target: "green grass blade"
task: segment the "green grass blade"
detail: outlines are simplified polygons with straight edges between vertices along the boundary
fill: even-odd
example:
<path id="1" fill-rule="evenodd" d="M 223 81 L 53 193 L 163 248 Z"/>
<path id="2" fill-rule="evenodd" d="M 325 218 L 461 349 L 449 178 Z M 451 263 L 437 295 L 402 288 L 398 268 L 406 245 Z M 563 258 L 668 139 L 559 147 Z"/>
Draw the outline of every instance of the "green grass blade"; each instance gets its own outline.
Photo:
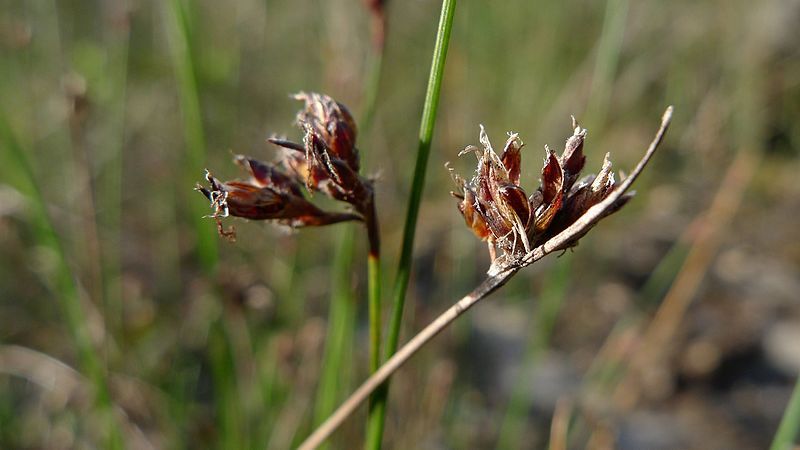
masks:
<path id="1" fill-rule="evenodd" d="M 224 312 L 211 327 L 209 338 L 209 356 L 214 386 L 214 401 L 216 409 L 216 421 L 219 428 L 218 447 L 224 449 L 246 449 L 246 433 L 242 432 L 244 423 L 241 411 L 241 401 L 239 396 L 236 382 L 237 378 L 233 353 L 225 322 Z"/>
<path id="2" fill-rule="evenodd" d="M 595 122 L 600 124 L 604 121 L 613 90 L 612 87 L 619 60 L 622 47 L 628 8 L 628 0 L 607 0 L 606 9 L 597 51 L 597 56 L 591 86 L 591 101 L 589 115 Z"/>
<path id="3" fill-rule="evenodd" d="M 433 54 L 430 74 L 423 109 L 419 135 L 418 149 L 409 201 L 404 228 L 401 254 L 393 294 L 393 307 L 386 346 L 385 358 L 390 357 L 397 349 L 407 288 L 411 271 L 412 256 L 416 227 L 425 180 L 426 172 L 438 107 L 445 64 L 456 4 L 456 0 L 443 0 L 441 12 Z M 366 448 L 371 450 L 380 449 L 385 419 L 388 384 L 375 394 L 371 403 Z"/>
<path id="4" fill-rule="evenodd" d="M 404 302 L 411 270 L 412 256 L 416 227 L 425 180 L 427 165 L 437 113 L 445 63 L 456 3 L 456 0 L 444 0 L 437 34 L 428 86 L 425 98 L 419 136 L 419 141 L 411 192 L 405 222 L 400 260 L 393 295 L 394 307 L 387 344 L 387 357 L 394 353 L 397 347 Z"/>
<path id="5" fill-rule="evenodd" d="M 377 370 L 381 362 L 381 351 L 380 353 L 382 320 L 381 299 L 381 272 L 379 223 L 373 192 L 372 203 L 366 224 L 368 245 L 369 245 L 367 266 L 368 274 L 368 303 L 370 334 L 370 357 L 369 361 L 370 373 Z M 366 134 L 372 125 L 377 104 L 378 94 L 383 65 L 384 45 L 374 46 L 369 57 L 360 127 L 362 135 Z"/>
<path id="6" fill-rule="evenodd" d="M 202 174 L 206 161 L 206 142 L 203 124 L 196 65 L 193 52 L 192 2 L 180 0 L 165 2 L 163 13 L 182 116 L 183 136 L 186 147 L 179 186 L 186 186 L 186 193 L 179 193 L 177 199 L 193 196 L 187 203 L 191 222 L 194 226 L 196 239 L 196 256 L 201 266 L 209 277 L 213 276 L 218 260 L 218 238 L 214 226 L 204 216 L 208 214 L 207 204 L 191 192 L 191 187 Z M 239 378 L 234 356 L 229 326 L 222 311 L 210 330 L 208 355 L 213 379 L 217 425 L 219 429 L 217 444 L 222 448 L 243 448 L 246 444 L 246 436 L 242 426 L 245 422 L 241 408 L 242 402 L 238 387 Z"/>
<path id="7" fill-rule="evenodd" d="M 354 230 L 350 227 L 343 227 L 339 240 L 334 258 L 332 296 L 329 314 L 327 336 L 325 342 L 325 351 L 317 393 L 314 411 L 314 425 L 320 424 L 330 415 L 336 406 L 343 389 L 347 387 L 346 376 L 349 371 L 345 365 L 348 361 L 347 355 L 352 344 L 352 331 L 355 324 L 355 305 L 352 293 L 351 280 L 354 251 Z"/>
<path id="8" fill-rule="evenodd" d="M 800 430 L 800 376 L 798 376 L 792 395 L 789 401 L 771 446 L 769 450 L 791 450 Z"/>
<path id="9" fill-rule="evenodd" d="M 203 126 L 195 65 L 191 49 L 191 33 L 188 8 L 182 0 L 171 0 L 164 5 L 165 26 L 169 38 L 170 54 L 174 69 L 178 91 L 182 116 L 183 132 L 186 147 L 184 172 L 187 181 L 181 184 L 187 186 L 187 195 L 193 194 L 190 189 L 194 182 L 202 176 L 206 160 L 206 143 Z M 202 266 L 209 272 L 213 271 L 218 258 L 218 240 L 212 223 L 202 217 L 208 213 L 208 209 L 198 196 L 196 201 L 188 201 L 190 217 L 194 225 L 197 242 L 196 249 L 198 258 Z"/>

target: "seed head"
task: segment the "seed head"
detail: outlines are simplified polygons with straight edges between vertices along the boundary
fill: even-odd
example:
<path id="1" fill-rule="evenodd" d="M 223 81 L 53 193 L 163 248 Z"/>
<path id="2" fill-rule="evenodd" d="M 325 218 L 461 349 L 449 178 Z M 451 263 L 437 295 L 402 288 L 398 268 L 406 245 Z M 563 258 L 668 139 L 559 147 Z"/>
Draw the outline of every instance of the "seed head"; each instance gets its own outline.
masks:
<path id="1" fill-rule="evenodd" d="M 359 153 L 355 145 L 357 133 L 355 122 L 346 107 L 326 95 L 301 92 L 293 97 L 304 102 L 303 108 L 298 112 L 296 123 L 304 134 L 302 144 L 280 139 L 270 139 L 271 142 L 285 149 L 281 164 L 297 179 L 302 181 L 310 192 L 320 191 L 333 198 L 353 205 L 357 211 L 364 212 L 372 198 L 372 183 L 359 175 Z"/>
<path id="2" fill-rule="evenodd" d="M 371 213 L 373 196 L 372 183 L 359 175 L 359 155 L 355 145 L 357 133 L 355 123 L 347 108 L 326 95 L 301 92 L 293 97 L 305 103 L 297 116 L 297 124 L 304 135 L 302 144 L 283 139 L 272 138 L 268 140 L 282 149 L 276 163 L 268 163 L 238 154 L 233 160 L 249 174 L 249 179 L 221 182 L 207 172 L 206 179 L 210 187 L 198 185 L 197 189 L 210 200 L 213 211 L 211 217 L 218 221 L 218 228 L 223 230 L 219 220 L 230 215 L 255 220 L 268 220 L 293 227 L 318 226 L 353 220 L 363 221 L 367 211 Z M 304 191 L 324 193 L 334 199 L 348 203 L 355 209 L 354 213 L 327 212 L 317 207 L 306 198 Z"/>
<path id="3" fill-rule="evenodd" d="M 507 258 L 516 258 L 530 251 L 570 225 L 592 206 L 607 197 L 615 187 L 611 164 L 607 154 L 603 167 L 597 176 L 590 175 L 576 184 L 585 163 L 583 149 L 587 131 L 579 126 L 573 117 L 573 135 L 568 138 L 561 156 L 546 146 L 539 188 L 528 197 L 520 184 L 522 142 L 516 133 L 510 133 L 500 157 L 493 149 L 485 129 L 481 125 L 479 138 L 482 148 L 470 146 L 459 154 L 474 153 L 478 156 L 477 170 L 469 183 L 458 176 L 453 176 L 460 191 L 453 194 L 458 199 L 458 207 L 467 225 L 479 239 L 488 241 L 493 260 L 496 248 L 501 249 Z M 622 197 L 609 213 L 618 210 L 631 196 L 627 195 Z"/>

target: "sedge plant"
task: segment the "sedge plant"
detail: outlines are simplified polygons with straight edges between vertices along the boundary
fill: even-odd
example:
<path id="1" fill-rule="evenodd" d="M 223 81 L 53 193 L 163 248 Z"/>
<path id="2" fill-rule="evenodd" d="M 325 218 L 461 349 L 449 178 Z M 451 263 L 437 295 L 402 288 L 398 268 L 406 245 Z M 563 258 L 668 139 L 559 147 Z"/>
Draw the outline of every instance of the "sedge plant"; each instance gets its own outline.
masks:
<path id="1" fill-rule="evenodd" d="M 502 286 L 518 271 L 553 252 L 572 248 L 598 221 L 623 207 L 633 197 L 627 191 L 659 146 L 671 121 L 672 107 L 666 109 L 659 129 L 644 156 L 629 176 L 619 183 L 615 179 L 608 153 L 599 174 L 580 178 L 585 162 L 584 147 L 587 131 L 572 120 L 573 131 L 560 155 L 546 146 L 545 164 L 541 171 L 541 184 L 529 197 L 521 184 L 521 151 L 524 144 L 517 133 L 510 133 L 500 153 L 495 150 L 485 129 L 481 126 L 479 136 L 480 147 L 468 146 L 460 155 L 475 153 L 479 162 L 471 180 L 452 174 L 458 190 L 452 193 L 468 228 L 487 244 L 492 262 L 484 282 L 442 314 L 396 353 L 405 296 L 410 274 L 411 254 L 438 102 L 456 0 L 444 0 L 420 129 L 420 138 L 394 295 L 394 303 L 386 349 L 387 360 L 380 367 L 380 279 L 379 262 L 380 248 L 374 180 L 361 174 L 355 121 L 346 107 L 327 95 L 301 92 L 293 97 L 304 103 L 295 121 L 303 134 L 302 143 L 276 138 L 269 139 L 281 152 L 274 162 L 264 162 L 242 155 L 235 156 L 234 160 L 249 176 L 247 180 L 220 181 L 206 170 L 207 186 L 198 184 L 196 189 L 209 199 L 219 234 L 233 240 L 236 232 L 223 226 L 222 219 L 231 216 L 268 221 L 293 228 L 328 225 L 352 221 L 364 223 L 368 246 L 370 349 L 370 378 L 301 444 L 302 449 L 316 449 L 363 402 L 371 397 L 366 446 L 370 449 L 380 449 L 386 408 L 387 382 L 391 375 L 424 345 L 472 306 Z M 349 206 L 343 210 L 325 210 L 314 204 L 311 195 L 320 193 Z"/>
<path id="2" fill-rule="evenodd" d="M 587 132 L 573 120 L 573 135 L 568 138 L 560 156 L 547 147 L 545 163 L 541 173 L 541 186 L 528 197 L 520 182 L 522 141 L 516 133 L 510 133 L 501 153 L 495 151 L 485 130 L 481 127 L 479 138 L 482 147 L 468 146 L 461 154 L 475 153 L 479 161 L 475 175 L 468 181 L 454 174 L 459 191 L 453 193 L 466 224 L 477 237 L 487 242 L 492 261 L 485 280 L 420 332 L 370 376 L 299 448 L 315 449 L 363 402 L 386 382 L 393 373 L 435 336 L 470 308 L 506 283 L 517 272 L 551 253 L 570 249 L 603 218 L 617 211 L 633 197 L 627 192 L 652 157 L 662 140 L 671 121 L 672 107 L 665 111 L 659 129 L 641 161 L 625 179 L 618 183 L 612 171 L 608 153 L 599 174 L 579 177 L 585 163 L 584 144 Z M 305 107 L 298 115 L 298 124 L 305 132 L 303 145 L 280 139 L 270 140 L 285 150 L 275 163 L 268 164 L 241 155 L 234 160 L 251 175 L 248 181 L 219 181 L 207 172 L 206 179 L 210 187 L 198 185 L 197 189 L 209 199 L 220 235 L 234 239 L 234 231 L 223 227 L 221 219 L 230 215 L 258 220 L 269 220 L 292 227 L 319 226 L 348 221 L 359 221 L 365 223 L 371 250 L 377 244 L 373 182 L 358 175 L 358 154 L 355 148 L 355 125 L 345 107 L 325 95 L 301 93 L 295 97 L 305 102 Z M 318 191 L 351 205 L 352 211 L 325 211 L 311 203 L 301 191 L 302 182 L 309 191 Z"/>

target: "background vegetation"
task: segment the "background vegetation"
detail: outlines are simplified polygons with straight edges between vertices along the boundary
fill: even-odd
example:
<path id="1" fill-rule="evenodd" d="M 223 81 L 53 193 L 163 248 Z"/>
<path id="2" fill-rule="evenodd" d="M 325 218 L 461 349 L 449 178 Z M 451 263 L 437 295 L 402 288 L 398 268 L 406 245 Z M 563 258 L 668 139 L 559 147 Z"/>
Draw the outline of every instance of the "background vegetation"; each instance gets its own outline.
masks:
<path id="1" fill-rule="evenodd" d="M 477 139 L 479 122 L 499 142 L 512 129 L 525 140 L 523 179 L 535 186 L 545 143 L 557 148 L 570 133 L 570 113 L 588 129 L 588 169 L 597 168 L 608 150 L 622 170 L 638 161 L 667 103 L 677 112 L 668 139 L 636 187 L 640 194 L 620 213 L 600 224 L 573 252 L 532 266 L 439 338 L 393 380 L 384 444 L 386 448 L 540 448 L 548 442 L 551 424 L 570 423 L 570 444 L 582 448 L 765 448 L 771 442 L 800 369 L 800 257 L 798 159 L 800 136 L 800 3 L 793 1 L 605 1 L 464 1 L 457 6 L 419 228 L 402 341 L 478 282 L 489 264 L 485 249 L 464 226 L 449 193 L 452 185 L 445 161 L 467 174 L 474 162 L 455 155 Z M 299 136 L 291 123 L 298 106 L 286 95 L 303 89 L 329 93 L 361 115 L 370 44 L 369 16 L 360 1 L 155 1 L 2 0 L 0 24 L 0 448 L 157 447 L 286 448 L 302 439 L 367 373 L 366 272 L 362 238 L 347 255 L 348 225 L 289 233 L 264 224 L 235 221 L 240 239 L 234 245 L 217 238 L 204 198 L 190 190 L 208 166 L 224 179 L 237 175 L 229 151 L 270 159 L 275 151 L 264 142 L 271 133 Z M 416 146 L 417 131 L 440 3 L 436 1 L 389 2 L 389 29 L 373 126 L 358 138 L 365 168 L 380 177 L 377 194 L 384 243 L 385 287 L 393 281 Z M 332 448 L 354 448 L 363 441 L 364 411 L 333 438 Z M 355 264 L 349 277 L 331 277 L 333 258 Z M 331 298 L 336 283 L 357 295 Z M 324 356 L 335 340 L 343 358 Z M 331 323 L 345 324 L 334 337 L 326 331 Z"/>

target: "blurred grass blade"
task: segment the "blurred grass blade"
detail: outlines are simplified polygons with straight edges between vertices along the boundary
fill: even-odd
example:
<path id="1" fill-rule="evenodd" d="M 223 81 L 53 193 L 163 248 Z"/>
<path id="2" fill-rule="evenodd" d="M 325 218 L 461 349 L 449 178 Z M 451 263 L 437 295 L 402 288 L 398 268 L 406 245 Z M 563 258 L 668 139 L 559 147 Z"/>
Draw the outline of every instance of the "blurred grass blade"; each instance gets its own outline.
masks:
<path id="1" fill-rule="evenodd" d="M 227 334 L 225 314 L 221 312 L 221 315 L 211 327 L 208 341 L 209 347 L 209 354 L 214 386 L 214 402 L 216 407 L 217 423 L 220 428 L 219 433 L 218 446 L 225 449 L 242 449 L 247 448 L 245 444 L 247 434 L 242 431 L 244 422 L 241 412 L 241 401 L 238 394 L 237 383 L 237 377 L 230 337 Z"/>
<path id="2" fill-rule="evenodd" d="M 192 7 L 195 3 L 181 0 L 171 0 L 164 3 L 164 18 L 180 101 L 185 147 L 185 162 L 180 178 L 181 186 L 186 186 L 186 193 L 179 193 L 178 198 L 194 194 L 190 188 L 202 173 L 206 160 L 206 143 L 203 125 L 196 65 L 193 57 L 192 46 L 193 29 L 191 21 Z M 244 448 L 246 438 L 240 425 L 244 424 L 238 387 L 239 378 L 234 359 L 227 321 L 223 310 L 211 328 L 209 339 L 209 356 L 213 377 L 217 425 L 219 429 L 218 444 L 223 448 Z M 208 276 L 213 276 L 218 260 L 218 239 L 214 227 L 203 217 L 208 213 L 204 202 L 193 197 L 188 203 L 188 212 L 195 229 L 197 258 Z"/>
<path id="3" fill-rule="evenodd" d="M 456 4 L 456 0 L 443 0 L 432 59 L 431 68 L 424 104 L 419 134 L 418 149 L 404 229 L 401 253 L 393 295 L 393 307 L 386 346 L 385 359 L 391 357 L 397 349 L 407 288 L 410 277 L 414 239 L 432 140 L 444 71 L 445 64 Z M 385 419 L 388 388 L 388 382 L 383 388 L 376 392 L 370 405 L 369 426 L 366 448 L 370 450 L 380 449 Z"/>
<path id="4" fill-rule="evenodd" d="M 796 442 L 796 439 L 800 430 L 800 376 L 798 376 L 792 395 L 788 403 L 780 424 L 773 441 L 770 450 L 791 450 Z"/>
<path id="5" fill-rule="evenodd" d="M 362 108 L 362 115 L 359 124 L 362 136 L 364 135 L 371 129 L 375 115 L 383 65 L 383 48 L 372 52 L 368 62 L 368 72 L 366 82 L 366 88 L 364 94 L 364 104 Z"/>
<path id="6" fill-rule="evenodd" d="M 352 227 L 342 227 L 340 236 L 333 262 L 332 274 L 333 278 L 332 295 L 329 314 L 324 359 L 322 363 L 321 374 L 316 396 L 316 402 L 314 410 L 314 427 L 321 423 L 331 414 L 338 403 L 342 392 L 349 385 L 347 376 L 350 372 L 346 364 L 352 361 L 351 357 L 352 331 L 355 325 L 355 304 L 352 292 L 351 281 L 354 247 L 354 231 Z"/>
<path id="7" fill-rule="evenodd" d="M 607 0 L 602 31 L 600 35 L 597 51 L 597 57 L 591 84 L 589 116 L 594 122 L 602 124 L 605 119 L 612 92 L 613 80 L 618 64 L 624 37 L 628 6 L 628 0 Z"/>
<path id="8" fill-rule="evenodd" d="M 56 258 L 53 289 L 60 298 L 67 326 L 76 346 L 81 369 L 94 386 L 96 396 L 95 401 L 104 418 L 108 437 L 106 447 L 114 449 L 123 448 L 123 440 L 119 425 L 114 416 L 113 405 L 108 389 L 106 375 L 101 356 L 92 342 L 88 325 L 88 320 L 81 304 L 81 296 L 60 238 L 48 214 L 45 200 L 38 186 L 31 166 L 26 155 L 27 151 L 23 149 L 6 118 L 4 112 L 0 111 L 0 144 L 3 148 L 3 174 L 6 179 L 16 184 L 16 188 L 27 198 L 36 241 L 42 247 L 51 251 Z"/>
<path id="9" fill-rule="evenodd" d="M 380 366 L 381 358 L 382 299 L 381 301 L 382 283 L 380 252 L 380 235 L 378 215 L 373 193 L 373 201 L 366 224 L 369 248 L 367 264 L 368 276 L 368 305 L 371 347 L 369 365 L 371 374 Z M 383 66 L 383 59 L 385 47 L 385 16 L 381 6 L 379 16 L 373 11 L 373 24 L 380 23 L 380 27 L 373 26 L 373 43 L 367 62 L 367 72 L 364 88 L 364 98 L 360 122 L 362 136 L 366 135 L 372 125 L 376 109 Z"/>
<path id="10" fill-rule="evenodd" d="M 206 160 L 206 144 L 203 127 L 196 72 L 191 46 L 191 31 L 188 6 L 181 0 L 170 0 L 163 5 L 165 25 L 169 40 L 170 54 L 175 74 L 181 108 L 186 161 L 180 180 L 185 180 L 186 195 L 192 195 L 193 181 L 201 177 Z M 194 225 L 197 240 L 196 251 L 201 265 L 210 273 L 214 268 L 218 258 L 217 238 L 213 225 L 202 217 L 208 213 L 199 197 L 188 202 L 191 220 Z"/>
<path id="11" fill-rule="evenodd" d="M 125 127 L 127 100 L 128 66 L 130 31 L 126 28 L 121 31 L 116 29 L 108 30 L 109 37 L 107 70 L 110 79 L 114 86 L 113 95 L 108 101 L 107 133 L 108 137 L 104 150 L 108 156 L 108 163 L 103 170 L 99 182 L 103 184 L 98 194 L 98 219 L 103 228 L 102 263 L 104 294 L 104 314 L 107 325 L 114 335 L 123 352 L 125 348 L 123 328 L 122 279 L 121 258 L 122 238 L 122 207 L 123 151 L 125 144 Z"/>

